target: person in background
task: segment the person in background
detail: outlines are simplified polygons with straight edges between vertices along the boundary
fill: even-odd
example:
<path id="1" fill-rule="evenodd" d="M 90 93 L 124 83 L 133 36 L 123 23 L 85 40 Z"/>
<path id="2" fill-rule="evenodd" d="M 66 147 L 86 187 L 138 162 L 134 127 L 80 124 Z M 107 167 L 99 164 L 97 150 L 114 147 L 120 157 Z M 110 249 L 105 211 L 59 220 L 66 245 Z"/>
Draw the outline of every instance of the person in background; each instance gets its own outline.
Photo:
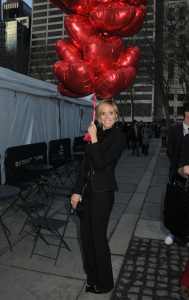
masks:
<path id="1" fill-rule="evenodd" d="M 183 187 L 187 177 L 189 173 L 188 172 L 188 167 L 186 163 L 186 159 L 184 159 L 184 157 L 188 157 L 189 149 L 189 144 L 188 142 L 188 146 L 183 147 L 183 143 L 184 139 L 187 143 L 188 137 L 185 136 L 189 133 L 189 102 L 186 102 L 183 106 L 183 112 L 184 120 L 182 124 L 175 126 L 171 127 L 171 129 L 168 138 L 167 150 L 166 153 L 170 161 L 169 174 L 169 179 L 171 183 L 176 182 L 179 186 Z M 165 238 L 165 242 L 168 246 L 172 244 L 175 238 L 175 236 L 171 233 Z"/>
<path id="2" fill-rule="evenodd" d="M 162 146 L 163 148 L 166 147 L 167 143 L 166 144 L 167 140 L 167 134 L 168 132 L 166 127 L 164 123 L 163 124 L 160 129 L 160 136 L 162 140 Z"/>
<path id="3" fill-rule="evenodd" d="M 159 138 L 160 136 L 160 126 L 156 124 L 155 127 L 155 138 Z"/>
<path id="4" fill-rule="evenodd" d="M 83 215 L 80 219 L 80 229 L 84 255 L 84 262 L 87 278 L 86 292 L 98 294 L 107 293 L 113 289 L 114 285 L 112 270 L 111 257 L 110 251 L 107 238 L 107 229 L 110 215 L 114 202 L 114 192 L 118 189 L 114 173 L 114 170 L 122 152 L 126 146 L 126 135 L 119 130 L 115 125 L 118 118 L 118 109 L 115 103 L 109 99 L 105 99 L 100 102 L 97 111 L 97 117 L 101 128 L 97 132 L 97 127 L 92 121 L 88 129 L 88 132 L 91 138 L 91 143 L 86 145 L 86 151 L 82 167 L 74 188 L 74 193 L 71 198 L 71 205 L 75 210 L 78 202 L 83 202 L 84 206 Z M 85 191 L 82 198 L 83 187 L 85 187 Z"/>
<path id="5" fill-rule="evenodd" d="M 129 141 L 128 134 L 130 128 L 129 127 L 126 122 L 122 122 L 121 127 L 121 132 L 122 132 L 126 135 L 127 139 L 127 148 L 130 149 Z"/>
<path id="6" fill-rule="evenodd" d="M 152 133 L 152 131 L 147 122 L 146 122 L 144 126 L 141 131 L 142 138 L 142 142 L 144 149 L 145 156 L 148 155 L 149 143 L 149 139 Z"/>
<path id="7" fill-rule="evenodd" d="M 140 137 L 141 133 L 138 130 L 138 123 L 135 119 L 134 122 L 129 131 L 128 135 L 131 142 L 132 153 L 134 156 L 136 151 L 136 155 L 139 156 L 140 139 Z"/>
<path id="8" fill-rule="evenodd" d="M 144 125 L 143 121 L 141 120 L 139 123 L 138 130 L 140 142 L 139 140 L 139 147 L 141 147 L 142 151 L 143 154 L 144 152 L 144 145 L 142 143 L 142 136 L 141 131 Z"/>

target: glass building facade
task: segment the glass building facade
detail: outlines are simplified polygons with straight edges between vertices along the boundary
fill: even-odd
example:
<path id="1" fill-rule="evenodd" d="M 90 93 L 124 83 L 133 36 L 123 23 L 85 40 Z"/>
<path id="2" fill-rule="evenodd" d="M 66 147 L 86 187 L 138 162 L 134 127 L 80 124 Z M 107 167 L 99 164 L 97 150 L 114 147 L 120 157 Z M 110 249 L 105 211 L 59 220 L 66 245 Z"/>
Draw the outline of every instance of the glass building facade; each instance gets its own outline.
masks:
<path id="1" fill-rule="evenodd" d="M 2 1 L 0 0 L 0 22 L 2 18 Z"/>
<path id="2" fill-rule="evenodd" d="M 0 66 L 24 74 L 28 74 L 28 73 L 30 46 L 31 19 L 31 8 L 21 0 L 7 0 L 7 2 L 3 4 L 3 12 L 5 17 L 6 18 L 0 21 Z"/>
<path id="3" fill-rule="evenodd" d="M 32 23 L 31 46 L 30 74 L 29 75 L 38 79 L 57 84 L 57 82 L 52 73 L 52 69 L 53 65 L 58 59 L 56 55 L 55 49 L 55 45 L 58 40 L 68 38 L 64 29 L 64 19 L 66 16 L 61 10 L 57 8 L 53 5 L 47 0 L 33 0 Z"/>
<path id="4" fill-rule="evenodd" d="M 27 3 L 22 0 L 7 0 L 3 5 L 3 18 L 4 20 L 9 19 L 11 19 L 26 16 L 31 16 L 31 9 L 28 5 Z"/>

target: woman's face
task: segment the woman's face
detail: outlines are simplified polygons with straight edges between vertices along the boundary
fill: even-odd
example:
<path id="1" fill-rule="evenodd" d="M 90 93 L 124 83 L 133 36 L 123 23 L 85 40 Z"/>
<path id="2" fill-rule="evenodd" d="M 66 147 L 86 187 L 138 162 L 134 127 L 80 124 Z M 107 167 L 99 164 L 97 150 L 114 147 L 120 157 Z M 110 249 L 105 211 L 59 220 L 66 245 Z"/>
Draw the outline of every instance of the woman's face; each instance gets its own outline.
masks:
<path id="1" fill-rule="evenodd" d="M 116 120 L 117 116 L 116 112 L 115 111 L 113 106 L 111 105 L 106 105 L 103 110 L 100 116 L 100 120 L 103 126 L 103 130 L 105 130 L 111 128 L 114 124 Z"/>

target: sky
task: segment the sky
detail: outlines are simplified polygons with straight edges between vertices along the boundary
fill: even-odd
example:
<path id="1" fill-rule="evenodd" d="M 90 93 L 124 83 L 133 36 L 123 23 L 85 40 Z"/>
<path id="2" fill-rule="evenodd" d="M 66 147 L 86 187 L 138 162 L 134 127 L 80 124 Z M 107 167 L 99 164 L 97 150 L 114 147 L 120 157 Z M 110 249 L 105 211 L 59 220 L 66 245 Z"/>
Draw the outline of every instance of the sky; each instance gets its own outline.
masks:
<path id="1" fill-rule="evenodd" d="M 26 2 L 31 8 L 32 6 L 32 0 L 24 0 L 25 4 Z M 2 3 L 5 3 L 6 1 L 7 0 L 2 0 Z"/>

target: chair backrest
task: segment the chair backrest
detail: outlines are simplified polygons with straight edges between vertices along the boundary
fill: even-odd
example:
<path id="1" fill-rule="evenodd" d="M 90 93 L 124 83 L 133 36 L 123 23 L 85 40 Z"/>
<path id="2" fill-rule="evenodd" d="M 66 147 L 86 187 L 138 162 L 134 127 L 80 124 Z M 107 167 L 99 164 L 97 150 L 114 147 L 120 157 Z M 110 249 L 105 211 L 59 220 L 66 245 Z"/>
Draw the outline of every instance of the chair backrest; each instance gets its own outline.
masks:
<path id="1" fill-rule="evenodd" d="M 49 164 L 53 166 L 54 168 L 58 168 L 62 166 L 66 163 L 72 158 L 71 149 L 71 142 L 70 138 L 65 138 L 63 139 L 51 140 L 49 143 Z"/>
<path id="2" fill-rule="evenodd" d="M 84 152 L 85 150 L 85 146 L 88 142 L 83 140 L 84 136 L 77 136 L 79 137 L 75 137 L 73 143 L 73 148 L 72 146 L 73 152 Z"/>
<path id="3" fill-rule="evenodd" d="M 47 144 L 44 142 L 40 142 L 42 143 L 37 143 L 31 144 L 12 147 L 6 149 L 5 154 L 5 158 L 4 163 L 6 179 L 6 184 L 14 185 L 18 185 L 21 183 L 26 182 L 30 180 L 28 172 L 23 167 L 30 164 L 47 164 Z"/>

